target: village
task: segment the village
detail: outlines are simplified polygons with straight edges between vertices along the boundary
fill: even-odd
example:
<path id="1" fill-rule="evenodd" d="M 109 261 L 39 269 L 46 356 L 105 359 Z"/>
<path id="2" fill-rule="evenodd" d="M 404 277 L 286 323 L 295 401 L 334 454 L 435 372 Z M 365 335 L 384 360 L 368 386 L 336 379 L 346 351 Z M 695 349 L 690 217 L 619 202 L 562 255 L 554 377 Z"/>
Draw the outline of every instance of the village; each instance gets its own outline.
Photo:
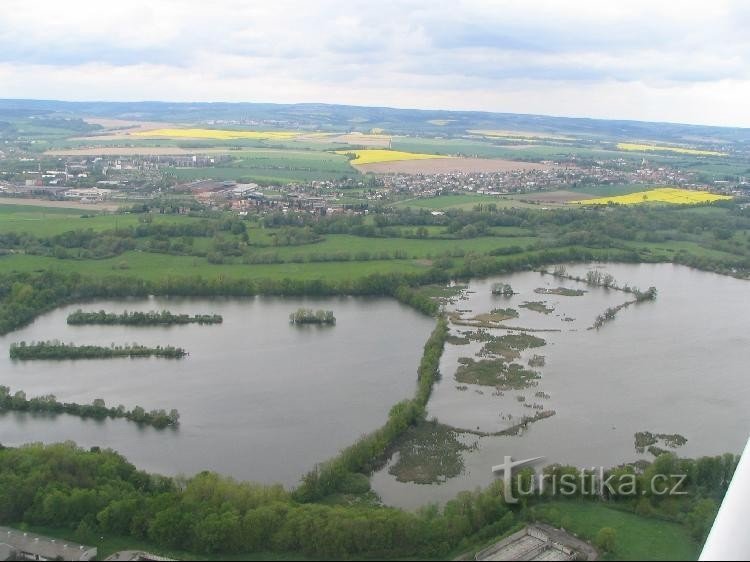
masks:
<path id="1" fill-rule="evenodd" d="M 652 164 L 645 159 L 637 166 L 623 159 L 589 162 L 550 163 L 545 169 L 523 169 L 498 172 L 455 172 L 428 174 L 362 174 L 353 170 L 349 177 L 276 185 L 221 179 L 178 180 L 172 172 L 176 169 L 204 169 L 210 179 L 211 167 L 229 162 L 230 156 L 189 154 L 182 156 L 135 155 L 131 156 L 60 157 L 53 168 L 46 169 L 41 159 L 25 158 L 21 169 L 1 171 L 0 197 L 7 199 L 33 199 L 84 204 L 108 204 L 113 208 L 151 200 L 170 194 L 185 194 L 206 207 L 231 210 L 241 215 L 283 210 L 297 210 L 322 215 L 350 212 L 364 212 L 370 204 L 389 204 L 404 199 L 432 198 L 444 195 L 471 194 L 501 197 L 512 195 L 561 191 L 590 186 L 626 185 L 660 185 L 736 195 L 748 193 L 750 186 L 745 179 L 702 181 L 694 173 Z"/>

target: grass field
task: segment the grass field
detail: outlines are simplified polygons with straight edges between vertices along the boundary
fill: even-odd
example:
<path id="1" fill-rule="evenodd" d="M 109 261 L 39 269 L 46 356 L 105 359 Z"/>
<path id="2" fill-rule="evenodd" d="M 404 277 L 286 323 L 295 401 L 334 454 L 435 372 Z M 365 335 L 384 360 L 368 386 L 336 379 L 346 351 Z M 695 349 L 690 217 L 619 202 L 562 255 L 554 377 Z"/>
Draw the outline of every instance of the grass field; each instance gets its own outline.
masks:
<path id="1" fill-rule="evenodd" d="M 497 248 L 511 246 L 525 246 L 532 243 L 537 239 L 530 237 L 482 237 L 467 239 L 426 239 L 404 238 L 367 238 L 348 235 L 326 235 L 325 240 L 312 245 L 298 246 L 290 246 L 275 248 L 268 248 L 264 250 L 276 252 L 282 257 L 286 258 L 299 254 L 308 254 L 312 252 L 322 252 L 326 253 L 347 252 L 354 254 L 361 251 L 365 251 L 374 253 L 386 251 L 391 252 L 398 250 L 406 252 L 408 257 L 414 259 L 421 259 L 435 256 L 453 249 L 480 252 L 486 252 Z"/>
<path id="2" fill-rule="evenodd" d="M 355 159 L 351 162 L 357 165 L 361 165 L 386 162 L 446 158 L 448 157 L 444 155 L 408 152 L 384 149 L 366 149 L 362 150 L 343 150 L 335 152 L 342 155 L 349 154 L 355 154 Z"/>
<path id="3" fill-rule="evenodd" d="M 644 518 L 631 513 L 608 508 L 600 504 L 583 502 L 554 502 L 537 508 L 540 513 L 547 514 L 553 513 L 555 517 L 568 519 L 567 529 L 592 541 L 602 527 L 610 527 L 616 530 L 617 535 L 615 552 L 604 557 L 609 560 L 697 560 L 700 546 L 691 538 L 686 529 L 677 524 L 653 518 Z"/>
<path id="4" fill-rule="evenodd" d="M 658 188 L 650 190 L 635 192 L 625 195 L 588 199 L 570 202 L 574 204 L 597 205 L 605 205 L 610 203 L 626 205 L 659 202 L 657 203 L 680 204 L 692 204 L 705 203 L 732 199 L 728 196 L 720 195 L 699 191 L 671 188 Z"/>
<path id="5" fill-rule="evenodd" d="M 498 138 L 512 140 L 516 139 L 529 140 L 569 141 L 577 140 L 574 137 L 542 133 L 518 131 L 488 130 L 467 130 L 468 133 L 491 138 Z"/>
<path id="6" fill-rule="evenodd" d="M 102 231 L 138 225 L 139 216 L 134 214 L 110 214 L 74 209 L 13 205 L 0 205 L 0 233 L 12 232 L 33 234 L 40 237 L 52 236 L 66 232 L 76 230 L 92 229 L 96 231 Z M 201 220 L 195 218 L 176 215 L 155 215 L 153 219 L 155 223 L 171 223 Z"/>
<path id="7" fill-rule="evenodd" d="M 267 149 L 249 149 L 229 152 L 233 159 L 230 163 L 215 167 L 193 168 L 178 168 L 171 170 L 178 179 L 189 180 L 208 178 L 220 180 L 234 180 L 245 179 L 263 184 L 272 184 L 302 182 L 323 179 L 336 179 L 347 176 L 354 176 L 358 173 L 350 166 L 347 158 L 343 155 L 320 151 Z"/>
<path id="8" fill-rule="evenodd" d="M 509 198 L 501 198 L 496 196 L 486 195 L 466 194 L 468 195 L 446 195 L 428 198 L 416 198 L 403 200 L 396 203 L 396 207 L 410 207 L 414 208 L 435 210 L 454 209 L 472 210 L 477 204 L 494 204 L 499 208 L 507 208 L 511 207 L 522 208 L 527 208 L 529 207 L 538 208 L 538 206 L 522 201 Z"/>
<path id="9" fill-rule="evenodd" d="M 224 264 L 218 265 L 209 264 L 204 258 L 189 256 L 178 256 L 137 251 L 128 251 L 117 257 L 98 260 L 64 260 L 51 257 L 19 254 L 0 257 L 0 268 L 4 271 L 30 272 L 44 270 L 50 270 L 68 273 L 75 272 L 100 278 L 112 275 L 155 281 L 172 277 L 194 277 L 215 278 L 220 276 L 229 279 L 285 279 L 337 281 L 358 279 L 377 273 L 385 274 L 394 272 L 413 273 L 424 271 L 428 266 L 411 259 L 398 260 L 310 263 L 290 263 L 267 265 Z"/>

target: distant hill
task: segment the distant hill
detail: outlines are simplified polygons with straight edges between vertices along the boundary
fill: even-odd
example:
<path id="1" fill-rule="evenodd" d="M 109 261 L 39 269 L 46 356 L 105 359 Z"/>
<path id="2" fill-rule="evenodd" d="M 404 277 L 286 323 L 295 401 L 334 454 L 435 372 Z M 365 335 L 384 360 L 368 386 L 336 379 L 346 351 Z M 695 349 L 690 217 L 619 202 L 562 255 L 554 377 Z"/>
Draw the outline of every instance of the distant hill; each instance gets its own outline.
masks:
<path id="1" fill-rule="evenodd" d="M 180 122 L 187 123 L 212 121 L 258 123 L 267 127 L 336 130 L 369 131 L 374 128 L 397 134 L 412 134 L 434 136 L 456 136 L 472 129 L 521 131 L 551 134 L 571 134 L 581 136 L 617 139 L 643 139 L 679 142 L 707 141 L 745 144 L 750 142 L 750 129 L 706 126 L 683 124 L 557 117 L 552 116 L 464 111 L 423 110 L 307 103 L 303 104 L 237 103 L 113 102 L 71 102 L 47 100 L 0 99 L 0 121 L 32 116 L 45 117 L 91 117 Z"/>

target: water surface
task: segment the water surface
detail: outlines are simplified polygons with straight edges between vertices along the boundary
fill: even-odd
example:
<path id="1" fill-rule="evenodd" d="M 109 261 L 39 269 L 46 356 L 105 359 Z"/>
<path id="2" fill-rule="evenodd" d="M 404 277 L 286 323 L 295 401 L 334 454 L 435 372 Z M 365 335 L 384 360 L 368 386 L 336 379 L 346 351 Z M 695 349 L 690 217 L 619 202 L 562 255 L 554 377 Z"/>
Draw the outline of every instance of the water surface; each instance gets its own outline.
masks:
<path id="1" fill-rule="evenodd" d="M 54 417 L 15 413 L 0 414 L 0 443 L 5 445 L 73 440 L 82 446 L 112 447 L 140 468 L 167 474 L 192 474 L 207 469 L 248 480 L 295 485 L 302 474 L 385 422 L 391 405 L 413 395 L 422 349 L 435 321 L 393 300 L 356 298 L 290 299 L 260 297 L 252 299 L 166 299 L 102 301 L 61 308 L 42 316 L 29 326 L 0 338 L 0 384 L 25 391 L 28 397 L 51 393 L 60 400 L 87 403 L 101 396 L 109 405 L 142 406 L 148 410 L 178 408 L 182 419 L 178 430 L 157 430 L 121 420 L 94 421 L 63 415 Z M 191 354 L 183 360 L 147 359 L 12 362 L 7 355 L 11 342 L 49 339 L 82 344 L 115 344 L 173 345 L 183 347 Z M 106 311 L 169 309 L 176 313 L 216 313 L 224 316 L 224 324 L 213 326 L 131 327 L 67 326 L 67 314 L 78 308 Z M 334 310 L 337 326 L 290 326 L 287 315 L 301 306 Z"/>
<path id="2" fill-rule="evenodd" d="M 477 450 L 464 455 L 465 473 L 440 485 L 420 485 L 397 482 L 386 467 L 373 477 L 373 486 L 386 503 L 407 507 L 448 500 L 460 491 L 488 485 L 493 479 L 490 467 L 501 462 L 506 454 L 517 458 L 546 457 L 546 463 L 561 463 L 584 467 L 608 467 L 650 456 L 635 453 L 634 434 L 640 431 L 683 434 L 689 442 L 674 452 L 687 457 L 741 451 L 750 433 L 750 374 L 747 369 L 750 349 L 750 282 L 670 264 L 609 264 L 600 266 L 621 282 L 645 289 L 654 284 L 659 290 L 657 301 L 630 306 L 598 332 L 586 330 L 605 309 L 633 298 L 624 293 L 528 272 L 471 282 L 465 300 L 459 300 L 449 308 L 465 310 L 464 317 L 496 308 L 512 307 L 520 311 L 520 317 L 505 324 L 529 328 L 561 330 L 535 334 L 547 340 L 547 346 L 525 352 L 524 359 L 537 352 L 547 359 L 537 388 L 495 396 L 491 387 L 473 385 L 461 392 L 453 377 L 460 357 L 473 357 L 483 344 L 447 345 L 441 361 L 442 380 L 436 385 L 428 407 L 428 417 L 458 428 L 495 432 L 511 425 L 503 416 L 530 413 L 516 398 L 518 394 L 557 412 L 553 417 L 532 424 L 522 435 L 511 437 L 482 437 Z M 586 295 L 579 297 L 535 294 L 535 288 L 560 286 L 586 289 Z M 508 282 L 519 294 L 508 299 L 491 295 L 491 284 L 497 281 Z M 518 307 L 525 301 L 544 301 L 556 309 L 547 316 Z M 594 266 L 568 266 L 569 273 L 582 276 Z M 541 390 L 550 396 L 549 400 L 536 399 L 534 394 Z M 468 328 L 452 326 L 454 333 Z"/>

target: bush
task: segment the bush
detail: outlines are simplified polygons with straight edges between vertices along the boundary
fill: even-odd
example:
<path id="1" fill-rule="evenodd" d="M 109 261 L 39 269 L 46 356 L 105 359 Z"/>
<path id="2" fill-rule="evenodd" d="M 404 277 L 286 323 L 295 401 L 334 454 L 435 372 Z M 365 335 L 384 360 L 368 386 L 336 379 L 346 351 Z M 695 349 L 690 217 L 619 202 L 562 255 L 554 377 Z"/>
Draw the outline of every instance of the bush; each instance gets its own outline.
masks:
<path id="1" fill-rule="evenodd" d="M 595 540 L 595 544 L 603 553 L 611 553 L 615 551 L 617 534 L 614 528 L 608 527 L 604 527 L 598 531 Z"/>

